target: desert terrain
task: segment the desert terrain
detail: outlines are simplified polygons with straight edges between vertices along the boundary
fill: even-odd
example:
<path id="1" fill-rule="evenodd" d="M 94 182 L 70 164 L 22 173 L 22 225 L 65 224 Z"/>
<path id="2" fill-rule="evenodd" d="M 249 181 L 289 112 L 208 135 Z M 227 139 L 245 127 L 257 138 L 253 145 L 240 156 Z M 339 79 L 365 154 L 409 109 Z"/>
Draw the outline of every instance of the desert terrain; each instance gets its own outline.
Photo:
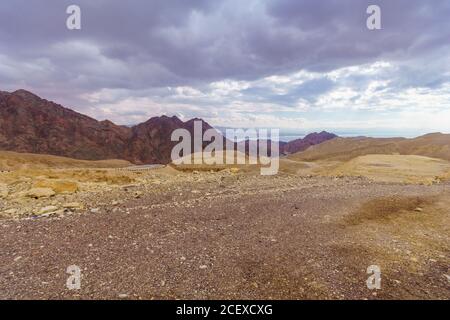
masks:
<path id="1" fill-rule="evenodd" d="M 353 152 L 351 157 L 325 154 L 316 150 L 326 144 L 343 142 L 334 139 L 280 160 L 280 173 L 274 176 L 261 176 L 258 166 L 190 167 L 164 166 L 155 168 L 133 167 L 126 160 L 82 161 L 59 157 L 0 152 L 0 244 L 0 299 L 450 299 L 450 163 L 443 157 L 437 158 L 421 155 L 401 155 L 396 149 L 382 150 L 371 144 L 368 151 Z M 67 266 L 78 265 L 82 271 L 81 290 L 66 289 Z M 366 285 L 367 269 L 371 265 L 381 266 L 381 290 L 369 290 Z M 433 155 L 441 152 L 433 148 Z"/>

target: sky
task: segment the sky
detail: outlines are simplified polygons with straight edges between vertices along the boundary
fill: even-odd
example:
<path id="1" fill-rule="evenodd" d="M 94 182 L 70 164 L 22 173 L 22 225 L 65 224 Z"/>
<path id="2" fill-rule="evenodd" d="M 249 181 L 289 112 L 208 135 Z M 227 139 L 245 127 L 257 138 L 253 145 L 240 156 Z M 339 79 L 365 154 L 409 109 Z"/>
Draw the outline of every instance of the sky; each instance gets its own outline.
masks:
<path id="1" fill-rule="evenodd" d="M 339 133 L 375 135 L 417 135 L 429 132 L 450 132 L 450 0 L 394 0 L 245 0 L 124 0 L 1 0 L 0 5 L 0 91 L 12 91 L 22 88 L 100 120 L 108 119 L 118 124 L 131 125 L 144 121 L 153 116 L 175 115 L 184 120 L 199 116 L 214 126 L 279 128 L 290 132 L 331 131 Z M 81 8 L 81 30 L 68 30 L 66 8 L 73 3 Z M 369 30 L 366 25 L 368 6 L 373 4 L 381 7 L 381 30 Z"/>

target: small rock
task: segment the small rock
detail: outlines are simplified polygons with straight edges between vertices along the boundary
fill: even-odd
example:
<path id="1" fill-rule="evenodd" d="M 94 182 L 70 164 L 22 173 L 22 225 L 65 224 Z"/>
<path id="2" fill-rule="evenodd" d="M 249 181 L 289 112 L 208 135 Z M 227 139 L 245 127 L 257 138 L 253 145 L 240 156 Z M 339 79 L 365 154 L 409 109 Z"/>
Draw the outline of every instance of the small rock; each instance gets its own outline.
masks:
<path id="1" fill-rule="evenodd" d="M 450 282 L 450 275 L 444 274 L 444 276 L 447 280 L 448 281 Z"/>
<path id="2" fill-rule="evenodd" d="M 7 197 L 9 193 L 8 188 L 6 184 L 0 184 L 0 200 L 1 198 L 5 198 Z"/>
<path id="3" fill-rule="evenodd" d="M 90 209 L 91 214 L 92 213 L 96 213 L 100 212 L 100 209 L 98 208 L 94 208 Z"/>
<path id="4" fill-rule="evenodd" d="M 230 172 L 234 174 L 238 173 L 240 170 L 239 168 L 234 167 L 230 169 Z"/>
<path id="5" fill-rule="evenodd" d="M 120 294 L 117 296 L 121 299 L 125 299 L 129 297 L 129 295 L 127 294 Z"/>
<path id="6" fill-rule="evenodd" d="M 14 262 L 16 262 L 20 260 L 21 259 L 23 258 L 20 256 L 16 256 L 18 257 L 14 258 Z"/>
<path id="7" fill-rule="evenodd" d="M 207 265 L 202 265 L 198 268 L 203 269 L 207 269 Z"/>
<path id="8" fill-rule="evenodd" d="M 3 212 L 6 214 L 9 215 L 14 215 L 18 212 L 17 211 L 16 209 L 9 209 Z"/>
<path id="9" fill-rule="evenodd" d="M 423 212 L 423 209 L 419 207 L 418 207 L 414 209 L 414 211 L 419 212 Z"/>
<path id="10" fill-rule="evenodd" d="M 42 215 L 57 212 L 59 208 L 56 206 L 49 206 L 45 207 L 41 208 L 41 210 L 37 213 L 40 215 Z"/>

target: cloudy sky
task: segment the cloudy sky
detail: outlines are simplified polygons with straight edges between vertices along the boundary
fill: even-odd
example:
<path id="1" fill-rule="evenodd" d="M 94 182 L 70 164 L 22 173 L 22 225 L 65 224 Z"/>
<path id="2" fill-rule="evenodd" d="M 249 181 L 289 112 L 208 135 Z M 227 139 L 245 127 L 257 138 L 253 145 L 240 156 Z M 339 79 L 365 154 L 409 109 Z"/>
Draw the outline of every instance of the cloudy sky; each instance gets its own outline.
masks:
<path id="1" fill-rule="evenodd" d="M 439 131 L 450 132 L 450 1 L 446 0 L 315 0 L 182 0 L 178 1 L 158 0 L 33 0 L 1 0 L 0 5 L 0 91 L 11 91 L 24 87 L 43 97 L 99 119 L 109 119 L 119 124 L 135 124 L 156 115 L 176 115 L 184 119 L 202 117 L 213 125 L 233 127 L 271 127 L 290 128 L 304 132 L 320 129 L 367 134 L 394 135 L 399 132 L 410 134 Z M 371 3 L 381 6 L 382 30 L 368 30 L 366 26 L 367 8 Z M 82 30 L 66 29 L 66 9 L 71 3 L 81 7 Z"/>

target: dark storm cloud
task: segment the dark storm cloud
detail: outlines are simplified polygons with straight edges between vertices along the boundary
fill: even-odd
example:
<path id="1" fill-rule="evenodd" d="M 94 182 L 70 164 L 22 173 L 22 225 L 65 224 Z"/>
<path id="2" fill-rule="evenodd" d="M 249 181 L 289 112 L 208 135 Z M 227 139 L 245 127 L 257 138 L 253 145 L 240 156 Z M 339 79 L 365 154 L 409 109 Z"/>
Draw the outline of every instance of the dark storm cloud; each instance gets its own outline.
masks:
<path id="1" fill-rule="evenodd" d="M 239 1 L 96 1 L 6 0 L 0 4 L 1 53 L 15 60 L 31 61 L 37 58 L 47 58 L 57 67 L 55 74 L 62 78 L 75 76 L 79 69 L 88 74 L 85 81 L 79 80 L 80 85 L 104 87 L 138 87 L 195 83 L 226 78 L 253 79 L 270 74 L 288 72 L 294 69 L 330 70 L 383 56 L 401 59 L 441 46 L 450 39 L 450 6 L 448 0 L 428 2 L 411 0 L 383 1 L 346 0 L 316 1 L 292 0 L 243 2 Z M 65 30 L 65 8 L 73 2 L 82 7 L 83 29 L 79 32 Z M 378 3 L 383 9 L 383 31 L 371 32 L 364 26 L 367 16 L 365 10 L 370 3 Z M 108 80 L 100 75 L 105 71 L 102 65 L 93 65 L 102 57 L 111 60 L 110 69 L 122 65 L 131 72 L 122 79 Z M 99 52 L 77 50 L 63 44 L 71 41 L 86 42 L 97 48 Z M 60 48 L 56 53 L 54 47 L 59 44 Z"/>
<path id="2" fill-rule="evenodd" d="M 207 93 L 210 82 L 228 79 L 252 82 L 273 75 L 288 75 L 302 70 L 323 74 L 343 67 L 365 65 L 381 60 L 391 62 L 396 67 L 378 77 L 382 80 L 393 80 L 391 90 L 413 87 L 438 88 L 449 81 L 448 64 L 450 29 L 450 0 L 331 0 L 323 1 L 303 0 L 251 1 L 231 0 L 181 0 L 177 1 L 157 0 L 133 0 L 129 1 L 109 0 L 2 0 L 0 4 L 0 89 L 7 90 L 23 87 L 70 105 L 86 105 L 83 95 L 107 89 L 123 90 L 118 96 L 104 96 L 102 102 L 124 99 L 124 95 L 138 97 L 150 95 L 156 99 L 162 99 L 160 89 L 168 86 L 188 86 Z M 326 94 L 336 86 L 329 78 L 319 76 L 297 85 L 291 85 L 283 94 L 276 94 L 259 85 L 242 89 L 241 101 L 264 101 L 293 107 L 298 99 L 314 102 L 321 94 Z M 65 26 L 67 5 L 78 4 L 82 10 L 82 31 L 68 31 Z M 366 9 L 369 4 L 378 4 L 382 10 L 382 31 L 369 31 L 366 27 Z M 350 85 L 356 90 L 363 90 L 371 80 L 363 75 L 346 76 L 339 85 Z M 198 98 L 199 104 L 208 105 L 209 101 Z M 179 102 L 186 103 L 186 97 L 181 97 Z M 211 104 L 217 105 L 222 103 L 216 99 Z"/>

